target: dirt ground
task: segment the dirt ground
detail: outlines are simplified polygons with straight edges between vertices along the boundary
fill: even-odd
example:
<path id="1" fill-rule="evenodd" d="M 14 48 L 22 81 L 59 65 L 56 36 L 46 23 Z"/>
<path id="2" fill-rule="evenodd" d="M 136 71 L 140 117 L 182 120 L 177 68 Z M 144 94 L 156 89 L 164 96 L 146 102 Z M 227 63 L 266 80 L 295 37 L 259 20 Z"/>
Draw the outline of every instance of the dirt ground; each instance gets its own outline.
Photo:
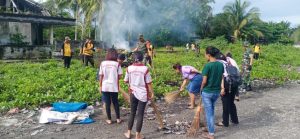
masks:
<path id="1" fill-rule="evenodd" d="M 219 139 L 287 139 L 300 139 L 300 84 L 293 83 L 295 84 L 286 85 L 282 87 L 254 92 L 250 92 L 241 95 L 241 101 L 236 103 L 237 105 L 240 124 L 235 126 L 231 125 L 227 128 L 216 127 L 216 138 Z M 105 118 L 101 111 L 98 107 L 94 117 L 95 123 L 87 125 L 67 125 L 45 124 L 38 124 L 38 112 L 34 113 L 18 114 L 9 117 L 1 116 L 0 131 L 0 138 L 3 139 L 13 138 L 38 139 L 120 139 L 124 138 L 123 134 L 126 130 L 128 114 L 128 110 L 124 109 L 122 111 L 122 116 L 125 122 L 121 124 L 106 125 L 104 121 Z M 162 102 L 158 102 L 160 107 L 162 110 L 167 124 L 174 124 L 176 121 L 181 122 L 191 122 L 195 111 L 186 109 L 187 98 L 181 98 L 174 104 L 168 106 Z M 165 131 L 158 131 L 157 129 L 158 123 L 154 120 L 149 120 L 149 117 L 145 117 L 144 124 L 142 132 L 147 139 L 182 139 L 187 138 L 185 134 L 180 135 L 174 134 L 165 134 Z M 216 121 L 220 121 L 222 110 L 219 98 L 216 110 Z M 14 119 L 12 118 L 18 119 L 19 123 L 9 126 L 4 126 L 5 119 Z"/>

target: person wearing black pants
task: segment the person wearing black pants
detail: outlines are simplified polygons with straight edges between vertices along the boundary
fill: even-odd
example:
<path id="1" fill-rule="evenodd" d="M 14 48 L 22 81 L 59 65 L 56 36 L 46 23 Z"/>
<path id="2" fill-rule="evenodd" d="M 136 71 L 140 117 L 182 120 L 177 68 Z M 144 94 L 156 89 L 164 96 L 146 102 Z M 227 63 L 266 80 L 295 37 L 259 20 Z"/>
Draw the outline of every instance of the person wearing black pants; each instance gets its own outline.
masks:
<path id="1" fill-rule="evenodd" d="M 115 110 L 116 115 L 116 119 L 120 119 L 120 112 L 119 107 L 118 96 L 118 92 L 102 92 L 104 102 L 106 106 L 107 107 L 105 107 L 108 120 L 111 120 L 111 110 L 110 106 L 112 102 L 113 103 Z"/>
<path id="2" fill-rule="evenodd" d="M 93 56 L 88 55 L 84 55 L 84 62 L 85 66 L 89 66 L 88 65 L 89 62 L 92 66 L 93 68 L 94 66 L 94 61 Z"/>
<path id="3" fill-rule="evenodd" d="M 64 67 L 66 68 L 70 68 L 71 60 L 71 56 L 65 56 L 63 57 L 64 61 Z"/>
<path id="4" fill-rule="evenodd" d="M 70 44 L 71 39 L 67 36 L 66 38 L 65 36 L 65 40 L 61 48 L 61 55 L 63 56 L 64 62 L 64 67 L 66 68 L 70 68 L 71 61 L 72 55 L 71 42 Z"/>
<path id="5" fill-rule="evenodd" d="M 218 123 L 219 126 L 223 126 L 228 127 L 229 125 L 229 115 L 231 119 L 231 121 L 233 124 L 237 124 L 239 123 L 238 119 L 236 106 L 234 102 L 235 98 L 235 94 L 236 95 L 238 91 L 238 87 L 231 87 L 230 89 L 228 84 L 227 86 L 225 82 L 225 95 L 221 97 L 222 102 L 223 106 L 223 116 L 222 114 L 223 121 L 220 123 Z"/>
<path id="6" fill-rule="evenodd" d="M 139 100 L 138 100 L 132 93 L 130 97 L 131 103 L 131 111 L 128 124 L 128 130 L 132 130 L 132 128 L 133 126 L 136 113 L 137 111 L 137 119 L 136 128 L 136 132 L 139 132 L 140 133 L 142 128 L 143 122 L 144 113 L 147 102 L 143 102 Z"/>
<path id="7" fill-rule="evenodd" d="M 148 67 L 143 64 L 144 53 L 139 52 L 135 52 L 134 57 L 135 63 L 130 66 L 127 68 L 125 77 L 124 81 L 129 84 L 129 88 L 131 95 L 130 99 L 131 105 L 131 111 L 130 116 L 128 122 L 128 129 L 126 133 L 124 133 L 125 137 L 128 139 L 130 139 L 135 117 L 136 117 L 137 121 L 136 126 L 136 132 L 135 139 L 140 139 L 144 138 L 141 133 L 141 131 L 143 123 L 144 113 L 146 105 L 149 100 L 153 99 L 154 95 L 152 84 L 152 80 L 149 71 Z"/>

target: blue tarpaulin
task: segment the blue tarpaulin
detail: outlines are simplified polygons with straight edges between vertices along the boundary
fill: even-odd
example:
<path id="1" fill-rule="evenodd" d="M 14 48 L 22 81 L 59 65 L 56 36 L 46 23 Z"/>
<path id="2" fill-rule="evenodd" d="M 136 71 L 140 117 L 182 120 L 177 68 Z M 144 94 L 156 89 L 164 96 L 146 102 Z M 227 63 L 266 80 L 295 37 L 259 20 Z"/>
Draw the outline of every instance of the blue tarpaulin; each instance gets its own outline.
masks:
<path id="1" fill-rule="evenodd" d="M 80 102 L 76 103 L 69 103 L 61 102 L 57 102 L 52 104 L 53 108 L 53 111 L 64 112 L 76 112 L 83 109 L 87 108 L 87 104 L 85 103 Z"/>

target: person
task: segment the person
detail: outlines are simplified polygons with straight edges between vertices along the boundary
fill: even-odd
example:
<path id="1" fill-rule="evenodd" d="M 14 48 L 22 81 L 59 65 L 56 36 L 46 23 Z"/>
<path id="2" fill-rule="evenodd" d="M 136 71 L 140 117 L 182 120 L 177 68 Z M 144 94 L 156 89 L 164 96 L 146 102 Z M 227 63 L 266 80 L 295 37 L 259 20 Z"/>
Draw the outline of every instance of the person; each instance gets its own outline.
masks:
<path id="1" fill-rule="evenodd" d="M 253 60 L 253 56 L 252 51 L 249 47 L 249 43 L 246 41 L 243 43 L 244 47 L 244 51 L 242 65 L 241 77 L 242 76 L 243 83 L 242 87 L 243 91 L 250 91 L 252 90 L 251 86 L 251 82 L 250 77 L 252 68 Z"/>
<path id="2" fill-rule="evenodd" d="M 71 43 L 70 44 L 71 39 L 67 36 L 66 35 L 65 40 L 61 48 L 61 55 L 63 56 L 64 62 L 64 67 L 66 68 L 70 68 L 71 60 L 72 56 L 72 52 Z"/>
<path id="3" fill-rule="evenodd" d="M 105 106 L 107 117 L 106 123 L 108 124 L 112 124 L 111 117 L 111 110 L 110 108 L 111 102 L 113 103 L 116 115 L 117 123 L 121 123 L 118 97 L 119 87 L 119 78 L 120 80 L 122 74 L 122 70 L 120 65 L 117 61 L 117 59 L 118 55 L 117 50 L 110 48 L 112 49 L 109 49 L 106 56 L 106 60 L 102 61 L 100 65 L 99 71 L 100 83 L 100 88 L 105 105 Z"/>
<path id="4" fill-rule="evenodd" d="M 88 43 L 88 39 L 85 39 L 87 40 L 83 43 L 82 44 L 80 48 L 79 56 L 80 56 L 83 66 L 85 64 L 84 61 L 83 49 L 86 43 Z"/>
<path id="5" fill-rule="evenodd" d="M 185 49 L 187 53 L 189 50 L 189 43 L 186 44 L 186 49 Z"/>
<path id="6" fill-rule="evenodd" d="M 191 49 L 192 51 L 196 51 L 196 47 L 194 43 L 191 44 Z"/>
<path id="7" fill-rule="evenodd" d="M 260 50 L 261 49 L 259 45 L 259 43 L 256 43 L 255 47 L 254 45 L 254 53 L 253 58 L 257 60 L 259 58 Z"/>
<path id="8" fill-rule="evenodd" d="M 121 64 L 125 61 L 126 57 L 125 54 L 119 54 L 117 60 L 120 65 L 123 65 Z"/>
<path id="9" fill-rule="evenodd" d="M 82 50 L 84 58 L 84 65 L 87 66 L 88 66 L 88 62 L 89 63 L 93 66 L 91 67 L 94 67 L 94 61 L 93 56 L 94 48 L 94 44 L 93 44 L 91 39 L 89 38 L 88 37 L 87 41 L 84 46 Z"/>
<path id="10" fill-rule="evenodd" d="M 173 69 L 177 71 L 175 72 L 183 75 L 182 76 L 184 80 L 180 88 L 180 92 L 184 91 L 184 88 L 188 81 L 190 81 L 190 82 L 187 87 L 187 89 L 189 93 L 190 98 L 189 109 L 194 109 L 195 105 L 195 96 L 199 94 L 200 94 L 200 89 L 202 82 L 202 76 L 197 69 L 191 66 L 182 66 L 182 65 L 178 63 L 173 65 Z"/>
<path id="11" fill-rule="evenodd" d="M 153 47 L 150 40 L 148 40 L 147 39 L 146 44 L 148 55 L 146 56 L 147 60 L 148 61 L 150 66 L 153 67 L 152 65 L 153 55 L 154 54 L 153 50 L 154 52 Z"/>
<path id="12" fill-rule="evenodd" d="M 204 106 L 208 131 L 208 133 L 204 132 L 203 137 L 211 139 L 214 139 L 215 128 L 214 127 L 214 114 L 215 104 L 220 94 L 223 96 L 225 94 L 224 81 L 223 72 L 224 74 L 224 69 L 223 64 L 217 61 L 216 58 L 220 51 L 216 48 L 210 46 L 206 48 L 206 52 L 205 56 L 208 61 L 209 61 L 204 67 L 202 73 L 203 77 L 202 86 L 201 84 L 202 96 L 202 101 Z"/>
<path id="13" fill-rule="evenodd" d="M 146 66 L 147 65 L 149 61 L 148 48 L 147 50 L 146 42 L 143 35 L 139 35 L 139 40 L 137 44 L 137 46 L 134 50 L 134 52 L 139 52 L 143 54 L 144 56 L 143 62 Z"/>
<path id="14" fill-rule="evenodd" d="M 239 72 L 240 72 L 240 71 L 239 67 L 237 63 L 233 58 L 232 54 L 231 54 L 229 51 L 226 55 L 227 62 L 234 66 L 235 67 L 236 67 Z M 240 90 L 236 91 L 235 98 L 236 101 L 239 101 L 240 100 L 239 95 L 239 91 Z"/>
<path id="15" fill-rule="evenodd" d="M 222 117 L 223 121 L 216 124 L 219 126 L 223 126 L 228 127 L 229 125 L 229 115 L 231 118 L 231 122 L 235 124 L 237 124 L 239 123 L 238 119 L 236 106 L 234 102 L 235 96 L 237 94 L 238 90 L 238 86 L 234 85 L 231 85 L 228 80 L 228 74 L 226 68 L 229 65 L 231 65 L 238 69 L 238 66 L 234 64 L 232 64 L 233 62 L 234 60 L 232 59 L 227 57 L 221 53 L 220 53 L 217 58 L 217 61 L 221 62 L 223 64 L 224 68 L 224 75 L 223 73 L 224 79 L 225 95 L 221 96 L 222 104 L 223 108 L 223 112 Z M 227 55 L 231 55 L 229 52 Z"/>
<path id="16" fill-rule="evenodd" d="M 135 63 L 127 68 L 127 69 L 124 81 L 129 84 L 130 99 L 130 103 L 131 111 L 128 122 L 128 131 L 124 134 L 127 139 L 131 138 L 131 133 L 134 122 L 135 116 L 137 120 L 136 127 L 136 139 L 142 139 L 143 137 L 141 133 L 143 122 L 144 113 L 147 102 L 153 98 L 154 94 L 152 86 L 152 80 L 149 71 L 148 67 L 143 64 L 143 58 L 144 54 L 137 51 L 134 55 Z M 137 111 L 137 116 L 136 114 Z"/>

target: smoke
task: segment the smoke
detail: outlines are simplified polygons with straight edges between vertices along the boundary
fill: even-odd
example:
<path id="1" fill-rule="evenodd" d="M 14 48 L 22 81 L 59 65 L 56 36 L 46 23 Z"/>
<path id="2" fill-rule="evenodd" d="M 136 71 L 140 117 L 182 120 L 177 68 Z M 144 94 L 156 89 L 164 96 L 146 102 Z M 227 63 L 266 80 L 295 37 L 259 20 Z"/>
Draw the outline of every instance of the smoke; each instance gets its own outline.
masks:
<path id="1" fill-rule="evenodd" d="M 152 42 L 159 39 L 163 39 L 167 40 L 175 37 L 179 39 L 185 40 L 189 37 L 195 34 L 195 24 L 197 16 L 199 12 L 199 0 L 104 0 L 103 11 L 100 11 L 100 17 L 99 21 L 101 28 L 99 32 L 100 40 L 104 41 L 110 45 L 115 45 L 115 47 L 125 49 L 130 49 L 130 47 L 134 46 L 134 42 L 137 41 L 138 34 L 144 34 L 146 39 L 151 39 Z M 195 2 L 198 2 L 196 5 Z"/>

